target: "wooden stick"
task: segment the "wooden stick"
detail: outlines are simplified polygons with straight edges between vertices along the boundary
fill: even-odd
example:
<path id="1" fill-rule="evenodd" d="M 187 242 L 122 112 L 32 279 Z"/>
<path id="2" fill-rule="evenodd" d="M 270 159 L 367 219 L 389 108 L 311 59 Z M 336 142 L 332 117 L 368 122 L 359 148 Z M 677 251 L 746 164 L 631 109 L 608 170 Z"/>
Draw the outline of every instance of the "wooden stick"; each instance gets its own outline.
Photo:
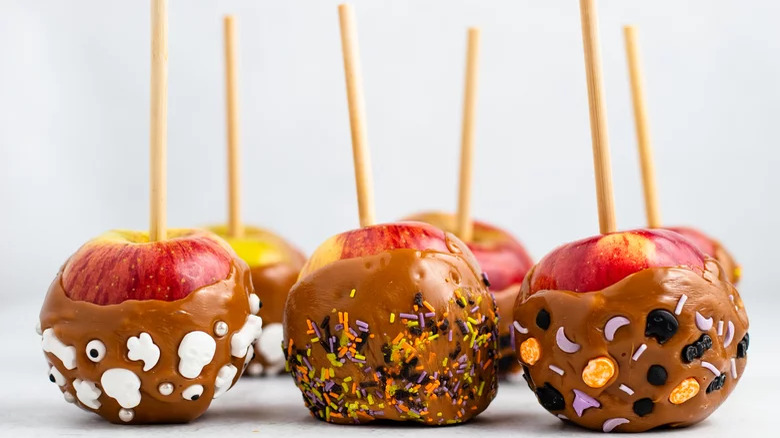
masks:
<path id="1" fill-rule="evenodd" d="M 151 67 L 150 132 L 150 241 L 158 241 L 167 239 L 166 220 L 166 199 L 167 193 L 166 170 L 167 153 L 166 149 L 167 135 L 167 88 L 168 70 L 167 66 L 168 58 L 168 22 L 167 18 L 168 12 L 167 0 L 152 0 L 151 17 Z"/>
<path id="2" fill-rule="evenodd" d="M 631 88 L 636 132 L 638 143 L 646 213 L 648 227 L 657 228 L 661 226 L 661 221 L 656 186 L 653 153 L 647 118 L 647 113 L 644 89 L 644 83 L 638 46 L 636 28 L 632 26 L 624 26 L 624 33 L 628 66 L 630 75 Z"/>
<path id="3" fill-rule="evenodd" d="M 616 228 L 613 191 L 606 116 L 602 79 L 601 62 L 598 34 L 598 23 L 596 13 L 595 0 L 580 0 L 583 42 L 589 103 L 591 132 L 598 205 L 600 230 L 602 234 L 614 232 Z"/>
<path id="4" fill-rule="evenodd" d="M 241 218 L 242 197 L 241 186 L 240 146 L 236 59 L 236 41 L 235 18 L 228 14 L 224 19 L 224 43 L 226 98 L 227 153 L 228 171 L 228 235 L 232 237 L 242 237 L 244 233 L 244 227 Z"/>
<path id="5" fill-rule="evenodd" d="M 473 234 L 473 222 L 470 214 L 471 210 L 473 170 L 473 157 L 475 130 L 476 108 L 480 41 L 481 33 L 479 28 L 470 28 L 468 31 L 466 72 L 461 141 L 461 153 L 458 206 L 457 213 L 457 235 L 466 242 L 472 240 Z"/>
<path id="6" fill-rule="evenodd" d="M 342 46 L 351 131 L 353 155 L 360 223 L 361 227 L 373 225 L 375 221 L 373 190 L 371 171 L 370 157 L 367 144 L 365 106 L 360 65 L 356 26 L 353 8 L 348 4 L 341 4 L 338 8 L 339 12 Z"/>

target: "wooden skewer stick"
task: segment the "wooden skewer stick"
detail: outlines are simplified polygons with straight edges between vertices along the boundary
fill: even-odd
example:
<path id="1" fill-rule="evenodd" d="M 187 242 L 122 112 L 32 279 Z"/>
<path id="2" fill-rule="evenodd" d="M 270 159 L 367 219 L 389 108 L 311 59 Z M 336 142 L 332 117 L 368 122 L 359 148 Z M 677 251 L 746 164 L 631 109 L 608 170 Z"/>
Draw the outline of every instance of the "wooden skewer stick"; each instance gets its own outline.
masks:
<path id="1" fill-rule="evenodd" d="M 228 235 L 232 237 L 242 237 L 244 233 L 244 227 L 241 218 L 242 199 L 241 186 L 240 146 L 238 102 L 236 56 L 236 41 L 235 18 L 228 14 L 224 19 L 224 41 L 226 101 L 227 150 L 228 172 Z"/>
<path id="2" fill-rule="evenodd" d="M 158 241 L 167 239 L 166 218 L 166 200 L 167 192 L 166 171 L 167 153 L 166 149 L 167 135 L 167 118 L 168 38 L 168 9 L 167 0 L 152 0 L 151 17 L 151 73 L 150 126 L 150 241 Z"/>
<path id="3" fill-rule="evenodd" d="M 595 4 L 595 0 L 580 0 L 583 42 L 588 93 L 592 143 L 599 215 L 600 232 L 604 234 L 616 231 L 616 225 L 614 207 L 614 201 L 605 106 L 598 32 L 598 24 Z"/>
<path id="4" fill-rule="evenodd" d="M 365 107 L 359 56 L 356 24 L 353 8 L 348 4 L 341 4 L 338 8 L 339 12 L 342 46 L 351 131 L 354 167 L 359 211 L 360 226 L 365 227 L 375 224 L 375 215 L 370 158 L 367 142 Z"/>
<path id="5" fill-rule="evenodd" d="M 656 186 L 653 153 L 647 118 L 647 111 L 644 90 L 644 83 L 638 46 L 636 28 L 632 26 L 624 26 L 624 33 L 628 66 L 630 75 L 631 88 L 636 132 L 638 143 L 646 213 L 648 227 L 657 228 L 661 226 L 661 221 Z"/>
<path id="6" fill-rule="evenodd" d="M 459 192 L 457 214 L 457 235 L 466 242 L 472 240 L 473 234 L 473 224 L 471 216 L 471 211 L 473 168 L 473 158 L 478 80 L 479 53 L 481 33 L 479 28 L 470 28 L 468 31 L 466 73 L 462 124 Z"/>

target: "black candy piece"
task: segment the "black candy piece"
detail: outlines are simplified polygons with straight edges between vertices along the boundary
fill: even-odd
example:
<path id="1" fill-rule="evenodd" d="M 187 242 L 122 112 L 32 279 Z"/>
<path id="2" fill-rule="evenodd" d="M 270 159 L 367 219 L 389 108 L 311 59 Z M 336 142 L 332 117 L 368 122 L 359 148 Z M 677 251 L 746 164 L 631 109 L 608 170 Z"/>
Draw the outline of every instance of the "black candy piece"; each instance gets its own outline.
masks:
<path id="1" fill-rule="evenodd" d="M 747 332 L 740 342 L 737 345 L 737 358 L 744 358 L 746 357 L 749 345 L 749 335 Z"/>
<path id="2" fill-rule="evenodd" d="M 713 380 L 708 386 L 706 390 L 706 393 L 710 393 L 714 391 L 719 390 L 724 386 L 726 378 L 726 374 L 724 373 L 717 377 L 713 379 Z"/>
<path id="3" fill-rule="evenodd" d="M 543 387 L 537 388 L 536 393 L 538 399 L 543 408 L 549 411 L 556 411 L 565 409 L 565 401 L 561 393 L 550 384 L 546 382 Z"/>
<path id="4" fill-rule="evenodd" d="M 645 337 L 653 337 L 657 340 L 659 344 L 663 344 L 676 334 L 679 326 L 677 319 L 672 313 L 664 309 L 655 309 L 648 314 L 646 322 Z"/>
<path id="5" fill-rule="evenodd" d="M 49 374 L 49 379 L 52 383 L 56 383 L 56 380 L 53 374 Z"/>
<path id="6" fill-rule="evenodd" d="M 638 416 L 643 417 L 653 412 L 654 406 L 654 402 L 649 398 L 642 398 L 642 399 L 635 401 L 633 405 L 633 410 Z"/>
<path id="7" fill-rule="evenodd" d="M 540 329 L 546 330 L 549 328 L 551 321 L 551 317 L 548 311 L 542 308 L 538 313 L 536 319 L 536 324 Z"/>
<path id="8" fill-rule="evenodd" d="M 659 365 L 652 365 L 648 370 L 647 375 L 647 379 L 649 383 L 655 386 L 661 386 L 665 384 L 668 378 L 668 374 L 666 370 L 663 366 Z"/>
<path id="9" fill-rule="evenodd" d="M 529 388 L 533 391 L 535 391 L 534 384 L 534 383 L 530 375 L 530 370 L 526 365 L 522 364 L 523 373 L 523 377 L 527 384 Z"/>
<path id="10" fill-rule="evenodd" d="M 701 358 L 706 351 L 711 348 L 713 343 L 711 338 L 708 334 L 703 334 L 698 340 L 691 344 L 684 346 L 682 352 L 682 361 L 685 363 L 691 363 L 695 359 Z"/>
<path id="11" fill-rule="evenodd" d="M 693 345 L 686 345 L 682 351 L 682 359 L 683 363 L 690 363 L 694 361 L 697 357 L 697 348 Z"/>

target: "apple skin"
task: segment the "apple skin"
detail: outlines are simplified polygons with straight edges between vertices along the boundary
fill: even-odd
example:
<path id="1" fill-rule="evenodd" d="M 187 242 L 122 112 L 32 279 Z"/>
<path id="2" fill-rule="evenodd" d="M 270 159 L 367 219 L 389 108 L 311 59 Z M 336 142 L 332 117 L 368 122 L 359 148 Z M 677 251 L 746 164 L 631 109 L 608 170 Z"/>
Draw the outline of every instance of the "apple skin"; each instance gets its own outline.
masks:
<path id="1" fill-rule="evenodd" d="M 476 258 L 481 268 L 488 276 L 491 291 L 497 293 L 515 285 L 520 285 L 533 264 L 533 260 L 522 245 L 506 231 L 480 221 L 473 221 L 473 240 L 465 242 Z M 423 212 L 408 217 L 402 220 L 423 222 L 428 223 L 454 234 L 456 226 L 456 217 L 452 214 L 441 212 Z"/>
<path id="2" fill-rule="evenodd" d="M 589 292 L 598 291 L 614 284 L 632 274 L 653 267 L 675 267 L 684 266 L 699 272 L 704 272 L 706 255 L 688 239 L 675 232 L 661 229 L 638 229 L 629 231 L 612 233 L 594 236 L 560 246 L 542 258 L 529 274 L 529 283 L 528 296 L 540 290 L 565 290 L 577 292 Z"/>
<path id="3" fill-rule="evenodd" d="M 118 304 L 128 300 L 155 300 L 174 301 L 187 297 L 191 292 L 225 279 L 229 276 L 232 263 L 239 259 L 229 245 L 216 235 L 208 231 L 195 229 L 170 229 L 166 241 L 150 242 L 148 232 L 121 230 L 110 231 L 87 242 L 67 261 L 63 269 L 62 282 L 66 295 L 71 299 L 101 305 Z"/>
<path id="4" fill-rule="evenodd" d="M 729 279 L 732 284 L 737 284 L 741 276 L 741 268 L 730 253 L 722 246 L 720 242 L 708 235 L 694 228 L 679 226 L 673 227 L 664 227 L 664 229 L 670 230 L 679 233 L 693 242 L 704 253 L 720 262 Z"/>
<path id="5" fill-rule="evenodd" d="M 396 249 L 406 249 L 433 250 L 447 253 L 452 252 L 453 248 L 448 247 L 445 232 L 429 224 L 409 221 L 381 224 L 360 228 L 335 235 L 323 242 L 311 256 L 302 269 L 299 276 L 299 280 L 311 273 L 331 263 L 341 260 L 368 256 Z M 476 266 L 476 262 L 471 254 L 464 254 Z"/>
<path id="6" fill-rule="evenodd" d="M 304 263 L 305 257 L 300 251 L 278 235 L 268 230 L 252 226 L 245 226 L 243 237 L 229 237 L 227 225 L 208 226 L 208 230 L 213 232 L 226 241 L 241 259 L 247 263 L 250 268 L 262 267 L 280 263 L 285 264 L 300 266 Z"/>

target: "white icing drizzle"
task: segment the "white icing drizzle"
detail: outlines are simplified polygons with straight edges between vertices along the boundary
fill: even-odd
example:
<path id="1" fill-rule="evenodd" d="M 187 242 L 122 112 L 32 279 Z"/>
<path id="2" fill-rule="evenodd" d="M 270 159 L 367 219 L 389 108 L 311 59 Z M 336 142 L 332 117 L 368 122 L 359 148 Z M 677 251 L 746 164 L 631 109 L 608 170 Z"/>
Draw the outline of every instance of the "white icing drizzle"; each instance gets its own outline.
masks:
<path id="1" fill-rule="evenodd" d="M 95 410 L 99 409 L 101 405 L 100 401 L 98 399 L 102 393 L 100 389 L 98 389 L 96 383 L 79 379 L 74 379 L 73 386 L 76 391 L 76 396 L 81 403 L 85 406 Z"/>
<path id="2" fill-rule="evenodd" d="M 717 332 L 718 336 L 722 336 L 723 335 L 723 331 L 724 323 L 721 319 L 718 323 L 718 327 Z"/>
<path id="3" fill-rule="evenodd" d="M 682 294 L 682 295 L 679 299 L 676 307 L 674 311 L 675 315 L 680 315 L 682 311 L 683 307 L 686 302 L 688 298 L 686 294 Z"/>
<path id="4" fill-rule="evenodd" d="M 629 395 L 633 395 L 634 393 L 634 392 L 631 388 L 624 384 L 621 384 L 618 388 Z"/>
<path id="5" fill-rule="evenodd" d="M 563 327 L 560 327 L 556 334 L 556 342 L 559 348 L 563 351 L 567 353 L 575 353 L 580 350 L 580 345 L 571 341 L 566 337 L 565 332 Z"/>
<path id="6" fill-rule="evenodd" d="M 285 360 L 284 355 L 284 351 L 281 346 L 284 340 L 282 324 L 276 323 L 272 323 L 263 327 L 263 331 L 255 344 L 256 350 L 268 363 L 269 367 L 281 364 L 283 365 Z"/>
<path id="7" fill-rule="evenodd" d="M 226 392 L 232 386 L 234 378 L 238 372 L 238 370 L 234 365 L 230 364 L 225 364 L 219 371 L 215 380 L 215 389 L 213 397 L 215 399 L 219 397 Z"/>
<path id="8" fill-rule="evenodd" d="M 522 334 L 526 334 L 528 333 L 528 329 L 522 326 L 518 321 L 514 321 L 513 324 L 514 327 L 517 331 L 518 332 Z"/>
<path id="9" fill-rule="evenodd" d="M 255 315 L 248 315 L 242 328 L 231 336 L 231 355 L 240 358 L 245 357 L 248 347 L 259 338 L 262 332 L 262 319 Z"/>
<path id="10" fill-rule="evenodd" d="M 250 294 L 249 298 L 250 308 L 250 312 L 254 315 L 256 315 L 259 311 L 261 307 L 261 302 L 258 295 L 254 294 Z"/>
<path id="11" fill-rule="evenodd" d="M 727 327 L 725 336 L 724 341 L 724 348 L 728 347 L 731 343 L 733 340 L 735 332 L 735 327 L 733 323 L 734 322 L 729 321 Z"/>
<path id="12" fill-rule="evenodd" d="M 564 370 L 552 364 L 550 364 L 549 367 L 549 369 L 561 376 L 563 376 L 565 372 L 564 371 Z"/>
<path id="13" fill-rule="evenodd" d="M 617 426 L 631 422 L 625 418 L 612 418 L 607 420 L 603 424 L 602 428 L 603 432 L 608 433 L 614 430 Z"/>
<path id="14" fill-rule="evenodd" d="M 192 379 L 199 376 L 203 368 L 211 362 L 214 356 L 216 349 L 216 341 L 209 334 L 202 331 L 193 331 L 186 334 L 179 345 L 178 352 L 179 360 L 178 371 L 183 377 Z"/>
<path id="15" fill-rule="evenodd" d="M 720 376 L 721 373 L 720 370 L 711 363 L 706 361 L 702 361 L 701 364 L 702 366 L 710 371 L 716 376 Z"/>
<path id="16" fill-rule="evenodd" d="M 130 337 L 127 342 L 128 354 L 128 358 L 133 361 L 144 361 L 143 371 L 146 372 L 156 365 L 160 357 L 160 350 L 148 333 L 143 332 L 137 337 Z"/>
<path id="17" fill-rule="evenodd" d="M 735 358 L 731 358 L 730 364 L 731 364 L 730 370 L 731 372 L 732 378 L 736 379 L 738 376 L 738 372 Z"/>
<path id="18" fill-rule="evenodd" d="M 106 371 L 102 374 L 100 382 L 104 392 L 110 397 L 115 399 L 122 408 L 128 409 L 133 408 L 139 405 L 141 400 L 140 385 L 141 387 L 141 380 L 136 374 L 129 370 L 121 368 L 113 368 Z"/>
<path id="19" fill-rule="evenodd" d="M 61 342 L 56 336 L 52 328 L 47 328 L 42 335 L 42 347 L 45 352 L 52 354 L 60 360 L 67 370 L 72 370 L 76 368 L 76 348 L 73 346 L 68 346 Z"/>
<path id="20" fill-rule="evenodd" d="M 637 349 L 633 355 L 632 358 L 633 361 L 638 361 L 638 360 L 646 349 L 648 345 L 644 344 L 641 344 Z"/>
<path id="21" fill-rule="evenodd" d="M 624 326 L 630 324 L 630 322 L 626 317 L 622 316 L 616 316 L 608 320 L 604 327 L 604 331 L 605 337 L 610 342 L 614 340 L 615 333 L 619 328 Z"/>
<path id="22" fill-rule="evenodd" d="M 713 317 L 706 318 L 700 313 L 696 310 L 695 317 L 696 325 L 698 329 L 704 332 L 708 331 L 712 328 L 713 324 Z"/>

